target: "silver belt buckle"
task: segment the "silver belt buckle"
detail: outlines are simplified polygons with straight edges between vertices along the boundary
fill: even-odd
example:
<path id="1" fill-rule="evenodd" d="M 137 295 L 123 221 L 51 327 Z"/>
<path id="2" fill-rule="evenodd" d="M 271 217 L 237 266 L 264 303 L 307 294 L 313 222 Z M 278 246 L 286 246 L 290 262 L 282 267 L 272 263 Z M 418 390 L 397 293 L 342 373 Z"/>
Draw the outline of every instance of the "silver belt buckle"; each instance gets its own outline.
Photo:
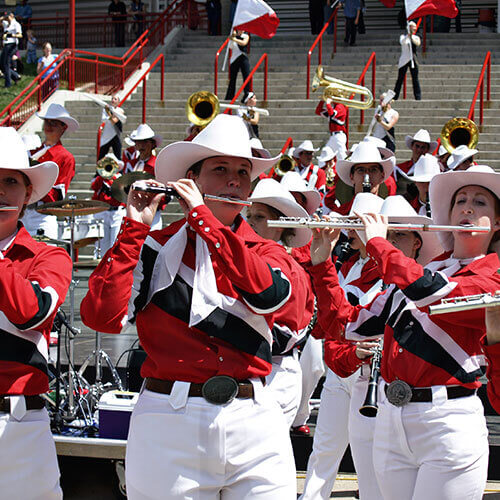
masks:
<path id="1" fill-rule="evenodd" d="M 216 405 L 223 405 L 229 403 L 234 400 L 238 393 L 239 388 L 238 383 L 234 378 L 227 376 L 214 376 L 207 380 L 202 387 L 202 394 L 205 400 Z"/>
<path id="2" fill-rule="evenodd" d="M 401 380 L 395 380 L 386 386 L 386 396 L 389 402 L 393 405 L 397 407 L 401 407 L 407 405 L 411 401 L 412 395 L 412 391 L 410 385 L 405 382 Z"/>

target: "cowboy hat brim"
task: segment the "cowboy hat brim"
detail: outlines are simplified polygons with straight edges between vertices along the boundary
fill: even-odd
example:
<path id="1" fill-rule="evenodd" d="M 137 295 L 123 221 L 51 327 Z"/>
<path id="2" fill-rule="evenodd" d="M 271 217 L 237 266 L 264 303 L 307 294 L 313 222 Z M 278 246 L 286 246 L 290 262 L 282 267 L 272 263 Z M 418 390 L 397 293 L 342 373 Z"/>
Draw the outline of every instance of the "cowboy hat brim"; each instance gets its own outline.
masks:
<path id="1" fill-rule="evenodd" d="M 427 141 L 422 141 L 413 137 L 409 135 L 408 134 L 405 138 L 405 143 L 408 149 L 411 149 L 412 143 L 414 141 L 422 142 L 427 143 Z M 429 153 L 433 152 L 437 147 L 439 142 L 435 141 L 430 141 L 429 144 Z"/>
<path id="2" fill-rule="evenodd" d="M 453 154 L 452 154 L 448 160 L 447 164 L 448 168 L 451 170 L 453 170 L 466 160 L 476 155 L 479 151 L 475 149 L 471 149 L 467 154 L 454 159 Z M 449 160 L 452 159 L 451 163 Z"/>
<path id="3" fill-rule="evenodd" d="M 77 120 L 69 116 L 51 116 L 47 114 L 43 115 L 38 112 L 36 112 L 36 114 L 41 120 L 50 119 L 61 121 L 67 125 L 67 132 L 76 132 L 79 128 L 79 124 Z"/>
<path id="4" fill-rule="evenodd" d="M 353 186 L 353 183 L 350 177 L 351 168 L 357 164 L 361 164 L 362 162 L 354 162 L 347 160 L 339 160 L 336 165 L 337 174 L 344 183 L 350 186 Z M 390 156 L 389 158 L 378 161 L 370 162 L 363 162 L 365 163 L 377 163 L 381 165 L 383 169 L 384 175 L 383 181 L 388 179 L 392 173 L 394 168 L 394 163 Z"/>
<path id="5" fill-rule="evenodd" d="M 23 173 L 29 178 L 33 188 L 28 204 L 31 204 L 36 202 L 43 198 L 52 188 L 57 179 L 59 172 L 59 168 L 57 164 L 51 161 L 47 161 L 27 168 L 13 168 L 13 170 L 17 170 Z"/>

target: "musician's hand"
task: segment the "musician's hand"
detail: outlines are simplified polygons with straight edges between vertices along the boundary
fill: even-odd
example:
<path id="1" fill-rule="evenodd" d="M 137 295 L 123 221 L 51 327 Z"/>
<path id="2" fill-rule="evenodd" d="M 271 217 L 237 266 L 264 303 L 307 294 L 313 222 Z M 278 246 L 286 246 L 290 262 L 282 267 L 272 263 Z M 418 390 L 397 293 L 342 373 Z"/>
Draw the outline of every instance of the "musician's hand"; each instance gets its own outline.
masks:
<path id="1" fill-rule="evenodd" d="M 164 195 L 160 193 L 150 193 L 133 189 L 135 182 L 130 189 L 127 200 L 127 217 L 134 220 L 151 226 L 158 207 Z M 152 179 L 152 180 L 142 181 L 149 185 L 160 186 L 164 185 Z"/>
<path id="2" fill-rule="evenodd" d="M 376 114 L 375 117 L 376 121 L 379 122 L 381 121 L 381 116 L 380 114 Z"/>
<path id="3" fill-rule="evenodd" d="M 313 237 L 310 251 L 312 264 L 316 265 L 326 261 L 331 255 L 334 247 L 338 240 L 340 233 L 340 229 L 326 228 L 321 229 L 312 229 Z M 321 220 L 315 213 L 313 217 L 316 220 Z M 324 216 L 322 220 L 330 220 L 328 216 Z"/>
<path id="4" fill-rule="evenodd" d="M 500 306 L 496 306 L 494 307 L 487 307 L 485 312 L 486 316 L 486 332 L 488 345 L 492 345 L 500 342 Z"/>
<path id="5" fill-rule="evenodd" d="M 381 237 L 385 239 L 387 238 L 388 221 L 387 216 L 378 214 L 360 214 L 356 213 L 356 214 L 364 224 L 365 228 L 366 239 L 367 243 L 371 238 L 377 237 Z"/>
<path id="6" fill-rule="evenodd" d="M 358 358 L 362 360 L 363 360 L 374 355 L 373 349 L 377 347 L 379 343 L 375 341 L 362 341 L 357 344 L 357 345 L 355 353 Z"/>
<path id="7" fill-rule="evenodd" d="M 187 217 L 191 210 L 197 206 L 205 204 L 203 197 L 196 183 L 191 179 L 181 179 L 175 182 L 169 182 L 168 185 L 174 188 L 181 197 L 179 201 L 180 204 L 185 216 Z"/>

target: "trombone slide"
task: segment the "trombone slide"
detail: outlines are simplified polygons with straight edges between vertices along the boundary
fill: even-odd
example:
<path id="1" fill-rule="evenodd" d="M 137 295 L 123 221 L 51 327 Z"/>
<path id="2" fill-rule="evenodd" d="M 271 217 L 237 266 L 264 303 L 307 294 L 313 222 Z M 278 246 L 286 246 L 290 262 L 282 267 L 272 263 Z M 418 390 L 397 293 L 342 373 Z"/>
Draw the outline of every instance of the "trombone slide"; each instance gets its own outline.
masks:
<path id="1" fill-rule="evenodd" d="M 429 315 L 444 314 L 448 313 L 466 311 L 470 310 L 496 306 L 500 305 L 500 291 L 496 291 L 495 293 L 486 293 L 474 295 L 458 297 L 447 299 L 442 299 L 440 304 L 432 306 L 429 306 Z"/>

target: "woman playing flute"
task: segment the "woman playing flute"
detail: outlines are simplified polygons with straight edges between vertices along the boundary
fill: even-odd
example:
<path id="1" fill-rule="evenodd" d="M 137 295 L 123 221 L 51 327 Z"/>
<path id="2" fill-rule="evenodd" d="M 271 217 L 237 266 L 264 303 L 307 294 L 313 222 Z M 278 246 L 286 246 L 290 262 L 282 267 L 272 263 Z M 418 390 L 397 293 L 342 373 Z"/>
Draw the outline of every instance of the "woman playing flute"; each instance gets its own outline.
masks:
<path id="1" fill-rule="evenodd" d="M 329 306 L 319 310 L 319 322 L 326 328 L 345 328 L 346 338 L 365 339 L 376 331 L 384 330 L 384 349 L 381 368 L 382 381 L 379 387 L 379 407 L 374 438 L 374 463 L 378 482 L 385 499 L 481 499 L 486 481 L 488 458 L 487 430 L 482 405 L 476 394 L 481 373 L 482 345 L 485 334 L 484 311 L 478 310 L 433 317 L 428 316 L 428 307 L 443 298 L 498 290 L 500 285 L 499 258 L 489 250 L 500 226 L 500 175 L 488 167 L 477 166 L 463 172 L 450 172 L 434 176 L 430 186 L 430 200 L 435 224 L 490 226 L 490 233 L 444 233 L 439 237 L 446 253 L 424 267 L 407 257 L 386 240 L 387 218 L 381 215 L 360 215 L 365 227 L 368 254 L 376 261 L 383 281 L 390 286 L 366 306 L 351 306 L 345 298 L 329 256 L 340 230 L 316 230 L 311 248 L 312 266 L 310 270 L 319 302 Z"/>

